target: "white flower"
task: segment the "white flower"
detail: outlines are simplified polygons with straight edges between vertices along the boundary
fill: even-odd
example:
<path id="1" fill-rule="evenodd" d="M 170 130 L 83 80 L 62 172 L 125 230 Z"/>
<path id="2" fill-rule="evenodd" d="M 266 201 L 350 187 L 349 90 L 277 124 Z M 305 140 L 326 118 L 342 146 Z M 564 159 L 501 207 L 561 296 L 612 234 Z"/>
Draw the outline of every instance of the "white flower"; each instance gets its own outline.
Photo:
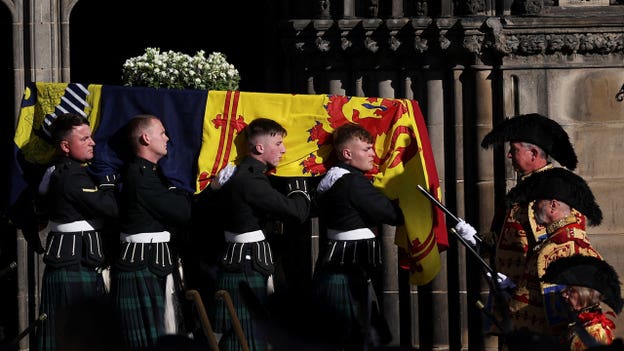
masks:
<path id="1" fill-rule="evenodd" d="M 122 78 L 125 86 L 142 86 L 184 89 L 227 90 L 237 90 L 240 79 L 239 73 L 235 66 L 227 62 L 225 55 L 219 52 L 213 52 L 206 59 L 204 50 L 199 51 L 193 56 L 171 51 L 160 52 L 160 48 L 146 48 L 144 55 L 127 59 L 122 67 Z"/>

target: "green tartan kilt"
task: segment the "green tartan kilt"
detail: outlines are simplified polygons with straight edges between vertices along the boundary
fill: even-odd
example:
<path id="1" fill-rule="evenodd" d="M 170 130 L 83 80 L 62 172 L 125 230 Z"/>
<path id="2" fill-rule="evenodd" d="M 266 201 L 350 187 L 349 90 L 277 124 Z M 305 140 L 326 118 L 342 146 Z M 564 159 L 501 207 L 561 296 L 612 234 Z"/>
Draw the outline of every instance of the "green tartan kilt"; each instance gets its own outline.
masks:
<path id="1" fill-rule="evenodd" d="M 140 350 L 155 349 L 158 337 L 165 334 L 164 318 L 165 300 L 165 286 L 166 280 L 153 273 L 147 267 L 141 270 L 133 271 L 117 271 L 113 277 L 112 291 L 113 303 L 116 307 L 122 330 L 123 339 L 127 348 L 131 350 Z"/>
<path id="2" fill-rule="evenodd" d="M 260 327 L 253 322 L 249 311 L 240 296 L 238 286 L 241 281 L 247 282 L 254 293 L 262 303 L 266 302 L 267 294 L 267 276 L 249 269 L 245 272 L 228 272 L 220 271 L 217 280 L 217 290 L 226 290 L 231 296 L 235 310 L 239 319 L 251 351 L 263 351 L 267 349 L 267 339 Z M 225 351 L 238 351 L 242 349 L 240 344 L 233 329 L 230 315 L 224 301 L 220 298 L 216 298 L 215 302 L 211 311 L 212 319 L 214 322 L 214 332 L 224 334 L 219 342 L 220 350 Z"/>
<path id="3" fill-rule="evenodd" d="M 338 346 L 344 346 L 358 344 L 362 342 L 362 326 L 360 322 L 360 307 L 363 299 L 363 295 L 362 287 L 360 282 L 361 278 L 347 274 L 333 271 L 326 271 L 320 270 L 315 273 L 313 280 L 313 295 L 315 298 L 316 311 L 323 322 L 323 331 L 328 339 Z"/>
<path id="4" fill-rule="evenodd" d="M 70 267 L 58 268 L 45 267 L 42 282 L 42 287 L 40 309 L 40 313 L 46 313 L 47 319 L 43 321 L 37 329 L 36 333 L 37 345 L 37 350 L 55 350 L 57 341 L 55 335 L 62 335 L 63 326 L 57 325 L 57 316 L 72 304 L 85 300 L 100 299 L 104 300 L 106 296 L 102 275 L 93 268 L 86 267 L 81 265 L 75 265 Z M 55 334 L 55 328 L 59 328 L 59 334 Z"/>

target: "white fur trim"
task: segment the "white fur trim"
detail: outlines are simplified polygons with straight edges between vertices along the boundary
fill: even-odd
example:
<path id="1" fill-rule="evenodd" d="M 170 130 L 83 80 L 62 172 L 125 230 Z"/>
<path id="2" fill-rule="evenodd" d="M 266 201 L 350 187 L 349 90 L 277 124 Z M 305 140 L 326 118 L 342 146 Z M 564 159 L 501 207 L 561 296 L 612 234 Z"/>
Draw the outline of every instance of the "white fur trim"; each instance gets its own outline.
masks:
<path id="1" fill-rule="evenodd" d="M 322 193 L 328 190 L 332 187 L 334 183 L 344 175 L 350 173 L 350 171 L 346 169 L 339 167 L 331 167 L 328 171 L 324 177 L 320 182 L 317 187 L 317 192 Z"/>
<path id="2" fill-rule="evenodd" d="M 213 190 L 217 190 L 221 188 L 230 178 L 234 173 L 235 172 L 237 167 L 234 164 L 228 163 L 225 167 L 218 172 L 216 176 L 211 183 L 210 186 Z"/>
<path id="3" fill-rule="evenodd" d="M 38 190 L 38 191 L 40 195 L 46 195 L 49 189 L 49 184 L 51 176 L 55 170 L 55 166 L 53 165 L 49 167 L 48 167 L 42 177 L 42 179 L 39 185 Z"/>

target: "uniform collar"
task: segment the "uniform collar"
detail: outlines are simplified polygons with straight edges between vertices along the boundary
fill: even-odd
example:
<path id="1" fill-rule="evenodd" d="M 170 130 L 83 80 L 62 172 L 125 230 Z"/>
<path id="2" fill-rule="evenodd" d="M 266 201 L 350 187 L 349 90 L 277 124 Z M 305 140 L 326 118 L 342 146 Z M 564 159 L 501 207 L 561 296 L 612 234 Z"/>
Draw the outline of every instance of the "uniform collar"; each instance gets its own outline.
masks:
<path id="1" fill-rule="evenodd" d="M 251 169 L 255 172 L 264 173 L 266 173 L 268 169 L 268 166 L 264 163 L 250 156 L 246 156 L 243 160 L 240 165 L 241 166 L 247 167 Z"/>
<path id="2" fill-rule="evenodd" d="M 365 173 L 361 170 L 353 166 L 347 164 L 341 161 L 335 166 L 338 167 L 343 168 L 347 170 L 351 173 L 356 173 L 363 174 Z"/>
<path id="3" fill-rule="evenodd" d="M 88 163 L 82 163 L 68 156 L 63 155 L 63 156 L 58 157 L 57 161 L 55 162 L 57 166 L 61 166 L 70 167 L 75 166 L 84 167 L 88 166 Z"/>
<path id="4" fill-rule="evenodd" d="M 550 235 L 555 232 L 561 228 L 573 223 L 577 223 L 577 217 L 573 214 L 571 214 L 554 222 L 550 224 L 546 227 L 546 231 L 548 235 Z"/>
<path id="5" fill-rule="evenodd" d="M 141 166 L 141 168 L 148 169 L 155 171 L 158 169 L 158 165 L 141 157 L 137 156 L 135 158 L 135 162 Z"/>
<path id="6" fill-rule="evenodd" d="M 521 176 L 521 180 L 524 180 L 530 176 L 536 173 L 542 172 L 546 170 L 552 169 L 554 166 L 553 164 L 549 162 L 544 166 L 538 169 L 532 171 L 528 173 Z"/>

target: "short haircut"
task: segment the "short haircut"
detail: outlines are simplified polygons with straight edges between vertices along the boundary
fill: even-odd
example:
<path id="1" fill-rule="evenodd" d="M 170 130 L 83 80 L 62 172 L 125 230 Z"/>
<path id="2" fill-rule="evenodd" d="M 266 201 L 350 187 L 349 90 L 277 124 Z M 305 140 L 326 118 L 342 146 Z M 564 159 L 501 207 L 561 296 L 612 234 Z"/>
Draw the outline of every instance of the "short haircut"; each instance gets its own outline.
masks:
<path id="1" fill-rule="evenodd" d="M 142 134 L 148 129 L 152 126 L 152 120 L 158 120 L 157 116 L 146 114 L 141 114 L 133 117 L 128 123 L 126 127 L 126 135 L 129 143 L 132 149 L 136 150 L 139 144 L 139 140 Z"/>
<path id="2" fill-rule="evenodd" d="M 51 129 L 51 135 L 52 141 L 56 144 L 63 140 L 67 137 L 74 127 L 77 127 L 83 125 L 90 125 L 87 119 L 80 115 L 72 113 L 65 113 L 57 116 L 55 120 L 52 122 Z"/>
<path id="3" fill-rule="evenodd" d="M 348 142 L 354 139 L 358 139 L 364 142 L 369 143 L 373 143 L 374 140 L 372 136 L 365 128 L 360 125 L 353 123 L 347 123 L 336 128 L 333 133 L 333 143 L 334 147 L 337 152 L 341 152 Z"/>
<path id="4" fill-rule="evenodd" d="M 245 129 L 245 135 L 249 144 L 251 145 L 255 143 L 255 139 L 260 136 L 271 136 L 280 135 L 284 138 L 287 134 L 287 131 L 282 125 L 275 121 L 270 119 L 261 117 L 253 120 L 248 125 Z"/>
<path id="5" fill-rule="evenodd" d="M 598 291 L 592 288 L 583 286 L 568 286 L 577 291 L 578 295 L 578 301 L 582 308 L 598 305 L 601 301 L 602 294 Z"/>
<path id="6" fill-rule="evenodd" d="M 532 143 L 526 142 L 520 142 L 521 145 L 527 149 L 534 148 L 538 150 L 538 156 L 543 159 L 547 160 L 549 159 L 549 155 L 545 152 L 543 148 L 538 145 Z"/>

